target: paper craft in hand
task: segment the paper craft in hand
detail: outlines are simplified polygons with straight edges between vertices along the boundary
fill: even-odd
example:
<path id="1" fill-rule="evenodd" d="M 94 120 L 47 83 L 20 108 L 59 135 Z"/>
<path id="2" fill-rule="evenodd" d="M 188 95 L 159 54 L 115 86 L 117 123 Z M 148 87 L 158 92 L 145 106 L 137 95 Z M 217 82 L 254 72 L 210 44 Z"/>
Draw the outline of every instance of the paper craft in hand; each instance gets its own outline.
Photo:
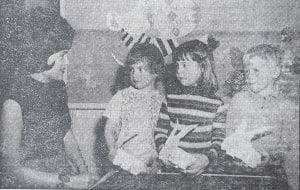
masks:
<path id="1" fill-rule="evenodd" d="M 163 148 L 159 157 L 162 160 L 166 160 L 171 163 L 175 165 L 175 167 L 185 170 L 190 164 L 196 160 L 196 159 L 192 154 L 188 153 L 181 149 L 182 148 L 176 147 L 178 148 L 171 149 L 167 149 Z"/>
<path id="2" fill-rule="evenodd" d="M 251 142 L 251 139 L 256 135 L 264 132 L 270 129 L 270 127 L 263 127 L 259 129 L 248 131 L 246 132 L 247 123 L 244 119 L 241 124 L 238 128 L 235 133 L 224 139 L 223 143 L 221 145 L 221 149 L 225 150 L 227 155 L 241 159 L 245 164 L 253 168 L 257 166 L 257 165 L 261 163 L 261 154 L 257 151 L 254 148 Z"/>
<path id="3" fill-rule="evenodd" d="M 253 168 L 257 166 L 257 165 L 261 163 L 261 154 L 254 149 L 250 141 L 244 140 L 246 139 L 242 136 L 244 135 L 238 135 L 234 134 L 229 137 L 225 139 L 221 146 L 222 149 L 226 151 L 226 154 L 231 155 L 229 156 L 235 157 L 240 159 L 247 165 Z"/>
<path id="4" fill-rule="evenodd" d="M 188 133 L 197 127 L 197 125 L 186 126 L 182 126 L 177 122 L 176 124 L 172 123 L 171 124 L 173 128 L 173 130 L 167 140 L 164 147 L 162 149 L 159 154 L 159 159 L 160 159 L 165 162 L 174 164 L 177 168 L 183 169 L 185 170 L 190 164 L 196 160 L 196 158 L 192 155 L 186 152 L 180 148 L 178 146 L 180 139 L 187 135 Z M 176 131 L 180 128 L 181 129 L 179 133 L 175 135 Z"/>
<path id="5" fill-rule="evenodd" d="M 134 156 L 120 148 L 119 148 L 116 153 L 116 155 L 113 161 L 113 164 L 119 166 L 123 169 L 130 172 L 131 173 L 135 175 L 137 175 L 140 173 L 144 172 L 146 169 L 146 168 L 145 164 Z"/>

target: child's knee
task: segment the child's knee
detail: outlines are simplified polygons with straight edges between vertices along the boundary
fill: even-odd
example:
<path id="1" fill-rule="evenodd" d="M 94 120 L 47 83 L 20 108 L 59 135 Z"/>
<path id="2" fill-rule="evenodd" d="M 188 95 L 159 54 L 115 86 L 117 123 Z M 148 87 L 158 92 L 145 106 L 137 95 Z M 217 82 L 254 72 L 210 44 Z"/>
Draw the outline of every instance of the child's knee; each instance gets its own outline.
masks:
<path id="1" fill-rule="evenodd" d="M 295 171 L 297 172 L 287 172 L 288 182 L 289 186 L 294 190 L 298 190 L 299 188 L 299 171 Z"/>

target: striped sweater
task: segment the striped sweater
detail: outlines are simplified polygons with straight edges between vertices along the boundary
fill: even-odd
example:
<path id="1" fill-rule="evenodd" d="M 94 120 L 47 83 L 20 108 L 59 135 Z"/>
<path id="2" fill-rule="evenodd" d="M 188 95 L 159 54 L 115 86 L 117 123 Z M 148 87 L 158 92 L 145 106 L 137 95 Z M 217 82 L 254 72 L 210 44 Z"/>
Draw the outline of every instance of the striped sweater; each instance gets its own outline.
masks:
<path id="1" fill-rule="evenodd" d="M 173 129 L 171 124 L 179 122 L 179 126 L 178 130 L 189 125 L 194 125 L 197 127 L 180 140 L 179 147 L 189 153 L 196 154 L 209 154 L 210 150 L 214 149 L 218 152 L 220 149 L 220 145 L 225 137 L 225 122 L 226 114 L 223 112 L 218 112 L 219 108 L 223 105 L 222 101 L 216 98 L 210 98 L 197 95 L 179 94 L 169 94 L 167 97 L 167 103 L 163 103 L 160 112 L 158 123 L 154 134 L 156 147 L 160 150 L 166 141 Z"/>

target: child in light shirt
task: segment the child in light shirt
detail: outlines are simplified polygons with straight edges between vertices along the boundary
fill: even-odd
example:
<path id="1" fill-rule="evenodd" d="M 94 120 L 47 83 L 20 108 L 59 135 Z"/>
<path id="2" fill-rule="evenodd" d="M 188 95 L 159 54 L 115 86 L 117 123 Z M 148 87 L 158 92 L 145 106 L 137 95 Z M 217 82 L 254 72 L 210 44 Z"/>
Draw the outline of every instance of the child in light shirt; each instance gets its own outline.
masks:
<path id="1" fill-rule="evenodd" d="M 109 151 L 109 158 L 114 164 L 122 166 L 125 170 L 135 174 L 152 172 L 152 167 L 157 157 L 154 141 L 154 129 L 157 122 L 161 104 L 164 98 L 163 94 L 158 90 L 157 85 L 161 79 L 164 68 L 164 60 L 158 48 L 152 44 L 135 44 L 127 56 L 126 68 L 131 72 L 127 72 L 130 74 L 131 86 L 117 92 L 110 101 L 103 115 L 108 118 L 105 128 L 105 136 Z M 128 155 L 128 157 L 124 156 L 122 161 L 122 156 L 118 155 L 116 160 L 114 160 L 118 151 L 122 151 L 122 155 Z M 139 164 L 138 168 L 135 167 Z"/>
<path id="2" fill-rule="evenodd" d="M 299 127 L 296 113 L 299 112 L 298 108 L 287 100 L 281 98 L 276 83 L 276 81 L 280 75 L 280 51 L 276 48 L 270 45 L 259 45 L 249 49 L 244 58 L 247 74 L 247 79 L 248 89 L 238 93 L 234 96 L 229 107 L 227 118 L 226 138 L 222 144 L 222 148 L 231 153 L 237 156 L 242 152 L 248 151 L 248 157 L 252 153 L 259 156 L 256 163 L 251 163 L 253 167 L 263 164 L 270 164 L 277 160 L 283 163 L 284 168 L 287 174 L 289 184 L 294 190 L 298 189 L 299 185 Z M 248 150 L 242 150 L 244 146 L 236 146 L 243 142 L 247 144 L 246 140 L 251 145 Z M 254 161 L 253 157 L 249 162 Z"/>

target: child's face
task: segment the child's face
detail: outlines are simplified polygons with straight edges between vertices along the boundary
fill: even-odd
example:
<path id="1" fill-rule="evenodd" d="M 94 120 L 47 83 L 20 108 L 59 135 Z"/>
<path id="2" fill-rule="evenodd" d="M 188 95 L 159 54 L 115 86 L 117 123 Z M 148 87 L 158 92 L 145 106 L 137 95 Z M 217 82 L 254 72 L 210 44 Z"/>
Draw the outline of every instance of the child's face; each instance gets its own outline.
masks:
<path id="1" fill-rule="evenodd" d="M 199 63 L 191 59 L 190 55 L 188 55 L 182 57 L 182 60 L 177 61 L 177 77 L 181 84 L 185 86 L 196 86 L 198 81 L 202 74 L 202 70 L 199 65 Z"/>
<path id="2" fill-rule="evenodd" d="M 260 93 L 274 83 L 275 80 L 278 75 L 276 75 L 276 71 L 277 69 L 275 65 L 277 64 L 273 63 L 268 62 L 273 60 L 265 60 L 257 56 L 255 56 L 249 60 L 250 63 L 246 66 L 246 70 L 248 74 L 247 79 L 248 86 L 250 90 L 256 93 Z"/>
<path id="3" fill-rule="evenodd" d="M 133 87 L 134 87 L 137 89 L 141 89 L 154 85 L 155 80 L 157 76 L 157 74 L 154 74 L 150 73 L 150 70 L 149 65 L 146 60 L 141 60 L 134 64 L 129 66 L 131 71 L 130 72 L 130 76 Z"/>

